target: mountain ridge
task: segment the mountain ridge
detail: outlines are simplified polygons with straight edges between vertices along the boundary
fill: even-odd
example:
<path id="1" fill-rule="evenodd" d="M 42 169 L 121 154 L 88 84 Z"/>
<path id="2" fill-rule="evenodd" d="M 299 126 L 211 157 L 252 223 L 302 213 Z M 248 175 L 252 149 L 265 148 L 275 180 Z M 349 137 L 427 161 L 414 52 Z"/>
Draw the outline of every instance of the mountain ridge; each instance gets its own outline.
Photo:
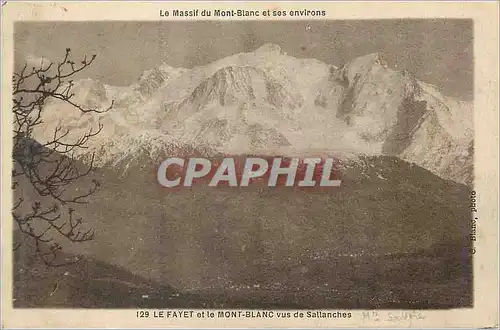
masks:
<path id="1" fill-rule="evenodd" d="M 61 123 L 72 131 L 75 137 L 84 129 L 101 121 L 105 130 L 96 138 L 88 150 L 107 153 L 98 164 L 103 165 L 111 159 L 132 157 L 125 142 L 118 149 L 115 145 L 134 136 L 134 143 L 145 144 L 145 148 L 163 148 L 164 144 L 188 144 L 195 148 L 208 147 L 220 152 L 254 152 L 256 148 L 266 148 L 266 142 L 256 142 L 262 133 L 252 133 L 252 126 L 279 138 L 269 140 L 269 149 L 285 146 L 298 150 L 318 149 L 345 150 L 362 155 L 394 155 L 406 161 L 415 163 L 444 178 L 472 185 L 472 106 L 442 95 L 434 86 L 419 81 L 409 72 L 392 70 L 378 52 L 358 57 L 338 68 L 313 59 L 298 59 L 284 54 L 279 46 L 266 44 L 252 52 L 235 54 L 206 65 L 190 69 L 169 67 L 167 63 L 143 73 L 136 84 L 126 87 L 117 88 L 94 81 L 80 93 L 94 105 L 99 102 L 103 107 L 115 99 L 116 108 L 105 114 L 93 115 L 76 113 L 57 115 L 55 110 L 64 105 L 55 102 L 47 106 L 45 125 L 37 131 L 35 137 L 43 141 L 51 126 Z M 159 136 L 156 140 L 141 139 L 141 136 Z M 275 144 L 276 139 L 283 142 Z"/>

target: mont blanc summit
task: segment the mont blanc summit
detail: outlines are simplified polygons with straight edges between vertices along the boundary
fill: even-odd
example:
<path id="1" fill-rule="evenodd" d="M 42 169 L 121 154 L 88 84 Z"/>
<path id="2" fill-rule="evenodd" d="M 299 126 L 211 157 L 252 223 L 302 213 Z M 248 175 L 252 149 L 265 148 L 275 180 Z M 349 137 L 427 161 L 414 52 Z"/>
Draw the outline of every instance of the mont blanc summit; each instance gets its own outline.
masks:
<path id="1" fill-rule="evenodd" d="M 232 153 L 278 152 L 282 153 L 312 150 L 325 150 L 341 155 L 390 155 L 420 166 L 441 177 L 462 183 L 471 184 L 473 143 L 472 104 L 442 95 L 436 87 L 418 80 L 410 72 L 394 70 L 377 52 L 356 58 L 338 67 L 314 59 L 296 58 L 285 54 L 278 45 L 266 44 L 252 52 L 235 54 L 202 66 L 190 68 L 175 68 L 168 65 L 168 58 L 161 66 L 145 71 L 132 86 L 111 86 L 89 79 L 76 82 L 75 97 L 85 104 L 108 106 L 114 100 L 115 108 L 104 114 L 83 114 L 59 102 L 48 104 L 44 116 L 44 125 L 39 127 L 35 137 L 42 141 L 50 138 L 51 128 L 59 124 L 71 130 L 70 138 L 99 123 L 103 125 L 103 132 L 90 141 L 90 148 L 80 152 L 96 152 L 100 165 L 131 159 L 138 150 L 145 150 L 152 155 L 171 151 L 174 146 L 202 147 L 221 152 Z"/>

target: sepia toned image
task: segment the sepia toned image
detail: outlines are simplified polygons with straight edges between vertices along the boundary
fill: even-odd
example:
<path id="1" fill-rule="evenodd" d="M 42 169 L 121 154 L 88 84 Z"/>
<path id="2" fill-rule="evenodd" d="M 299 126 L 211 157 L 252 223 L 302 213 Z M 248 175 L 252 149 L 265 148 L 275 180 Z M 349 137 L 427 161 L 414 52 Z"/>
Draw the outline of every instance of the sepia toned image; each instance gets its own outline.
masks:
<path id="1" fill-rule="evenodd" d="M 368 20 L 364 21 L 236 22 L 180 22 L 20 23 L 15 26 L 15 72 L 14 211 L 15 227 L 14 305 L 18 307 L 75 307 L 96 308 L 141 307 L 419 309 L 472 307 L 471 207 L 470 197 L 473 192 L 473 33 L 471 20 Z M 163 159 L 201 155 L 212 158 L 243 156 L 334 156 L 339 162 L 340 186 L 321 190 L 301 190 L 285 186 L 211 187 L 203 184 L 171 191 L 159 185 L 155 171 Z"/>
<path id="2" fill-rule="evenodd" d="M 497 263 L 488 267 L 496 242 L 497 190 L 488 186 L 498 181 L 498 172 L 486 172 L 498 159 L 498 153 L 488 152 L 489 144 L 498 143 L 498 132 L 487 126 L 499 109 L 485 107 L 486 93 L 493 105 L 492 87 L 476 77 L 486 71 L 478 59 L 485 57 L 476 45 L 484 40 L 485 29 L 470 17 L 457 15 L 450 17 L 350 18 L 318 6 L 271 6 L 189 5 L 155 6 L 150 20 L 118 13 L 115 20 L 91 19 L 83 9 L 79 20 L 48 19 L 40 12 L 40 19 L 14 19 L 8 79 L 12 103 L 2 105 L 2 149 L 9 146 L 8 155 L 2 150 L 2 222 L 3 260 L 8 260 L 8 301 L 14 313 L 117 312 L 139 321 L 222 319 L 265 321 L 287 318 L 314 322 L 300 325 L 318 327 L 321 322 L 356 319 L 357 327 L 372 325 L 386 311 L 412 311 L 412 316 L 390 313 L 382 322 L 424 321 L 430 312 L 468 313 L 484 305 L 483 291 L 498 270 Z M 69 5 L 47 10 L 63 17 L 77 7 Z M 87 327 L 90 317 L 79 317 L 79 326 Z"/>

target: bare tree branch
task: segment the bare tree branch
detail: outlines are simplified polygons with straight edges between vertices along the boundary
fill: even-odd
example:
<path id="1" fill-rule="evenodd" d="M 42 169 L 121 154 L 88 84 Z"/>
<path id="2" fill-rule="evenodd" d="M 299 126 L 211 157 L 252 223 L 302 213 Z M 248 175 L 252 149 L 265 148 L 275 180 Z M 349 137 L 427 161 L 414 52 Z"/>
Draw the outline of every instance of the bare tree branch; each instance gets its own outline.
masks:
<path id="1" fill-rule="evenodd" d="M 107 109 L 87 108 L 73 101 L 74 94 L 72 90 L 74 86 L 73 76 L 89 67 L 97 57 L 93 54 L 90 59 L 85 56 L 78 64 L 71 59 L 71 51 L 68 47 L 60 63 L 46 63 L 42 60 L 39 67 L 28 68 L 27 62 L 19 72 L 13 74 L 13 104 L 14 126 L 13 158 L 14 164 L 12 190 L 19 189 L 20 178 L 26 178 L 35 192 L 44 202 L 39 201 L 31 202 L 22 197 L 18 197 L 13 206 L 12 213 L 23 240 L 32 240 L 36 249 L 36 254 L 46 265 L 60 266 L 68 263 L 57 263 L 57 256 L 62 247 L 55 241 L 60 237 L 75 243 L 84 242 L 94 239 L 94 229 L 82 230 L 82 219 L 76 216 L 71 204 L 83 204 L 87 202 L 86 198 L 95 193 L 100 185 L 95 179 L 83 192 L 76 194 L 68 192 L 70 185 L 89 175 L 94 169 L 94 154 L 90 156 L 88 167 L 83 171 L 74 158 L 75 151 L 86 148 L 89 140 L 100 133 L 102 129 L 101 123 L 96 130 L 91 128 L 72 143 L 67 141 L 70 131 L 59 126 L 54 129 L 52 139 L 43 143 L 37 142 L 33 136 L 34 128 L 43 123 L 42 116 L 46 103 L 50 100 L 59 100 L 77 109 L 83 113 L 100 113 L 108 111 L 113 107 L 114 101 Z M 16 242 L 13 249 L 18 249 L 24 242 Z M 70 262 L 77 262 L 79 258 Z"/>

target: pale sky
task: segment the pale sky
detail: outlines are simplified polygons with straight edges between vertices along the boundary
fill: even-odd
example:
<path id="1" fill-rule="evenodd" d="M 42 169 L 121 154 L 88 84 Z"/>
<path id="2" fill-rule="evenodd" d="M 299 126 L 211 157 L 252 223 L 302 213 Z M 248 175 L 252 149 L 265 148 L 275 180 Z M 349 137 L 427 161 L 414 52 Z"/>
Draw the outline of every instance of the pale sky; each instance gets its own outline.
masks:
<path id="1" fill-rule="evenodd" d="M 301 58 L 313 58 L 339 66 L 355 57 L 378 51 L 384 55 L 390 65 L 413 72 L 419 79 L 438 86 L 445 94 L 470 100 L 473 95 L 473 28 L 471 20 L 400 20 L 305 21 L 235 22 L 200 21 L 196 22 L 79 22 L 17 23 L 15 27 L 15 44 L 16 68 L 26 56 L 45 57 L 54 61 L 64 56 L 65 48 L 70 47 L 75 55 L 85 54 L 98 56 L 94 64 L 84 72 L 83 77 L 89 77 L 113 85 L 129 85 L 137 79 L 141 72 L 165 62 L 172 66 L 189 68 L 207 63 L 235 53 L 252 51 L 265 43 L 276 43 L 289 55 Z"/>

